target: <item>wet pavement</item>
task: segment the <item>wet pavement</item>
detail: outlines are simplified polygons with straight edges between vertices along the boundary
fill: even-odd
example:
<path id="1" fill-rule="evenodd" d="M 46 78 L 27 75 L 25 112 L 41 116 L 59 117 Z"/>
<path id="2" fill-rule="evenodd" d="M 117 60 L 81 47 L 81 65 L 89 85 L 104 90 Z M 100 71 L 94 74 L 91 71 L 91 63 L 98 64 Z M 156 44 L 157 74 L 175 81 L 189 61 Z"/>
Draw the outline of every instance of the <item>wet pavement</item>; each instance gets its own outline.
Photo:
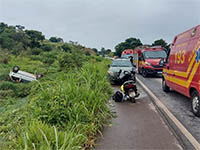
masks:
<path id="1" fill-rule="evenodd" d="M 139 88 L 140 96 L 137 100 L 136 103 L 126 102 L 117 103 L 111 100 L 112 109 L 116 114 L 116 118 L 112 119 L 110 124 L 102 131 L 103 136 L 100 136 L 97 140 L 95 150 L 121 150 L 144 149 L 183 149 L 179 143 L 168 127 L 163 120 L 148 96 L 140 86 Z"/>
<path id="2" fill-rule="evenodd" d="M 173 90 L 167 93 L 163 92 L 162 87 L 162 83 L 161 85 L 162 80 L 161 78 L 153 76 L 150 76 L 146 78 L 141 77 L 143 76 L 137 75 L 137 78 L 143 82 L 156 96 L 173 114 L 184 126 L 196 139 L 200 144 L 200 118 L 195 116 L 194 115 L 191 110 L 191 103 L 190 99 L 174 91 Z M 182 139 L 184 143 L 186 148 L 190 148 L 190 146 L 188 142 L 183 139 Z M 180 134 L 178 133 L 177 135 L 182 138 Z"/>

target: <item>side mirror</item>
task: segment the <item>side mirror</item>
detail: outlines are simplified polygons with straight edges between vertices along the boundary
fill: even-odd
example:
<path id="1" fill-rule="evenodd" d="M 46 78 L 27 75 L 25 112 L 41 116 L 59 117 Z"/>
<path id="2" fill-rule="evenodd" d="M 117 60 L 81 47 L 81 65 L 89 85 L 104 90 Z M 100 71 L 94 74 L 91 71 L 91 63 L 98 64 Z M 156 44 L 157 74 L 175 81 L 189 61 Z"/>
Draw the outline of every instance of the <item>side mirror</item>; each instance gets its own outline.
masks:
<path id="1" fill-rule="evenodd" d="M 162 66 L 165 66 L 166 62 L 164 62 L 164 58 L 162 58 L 159 63 L 161 67 Z"/>

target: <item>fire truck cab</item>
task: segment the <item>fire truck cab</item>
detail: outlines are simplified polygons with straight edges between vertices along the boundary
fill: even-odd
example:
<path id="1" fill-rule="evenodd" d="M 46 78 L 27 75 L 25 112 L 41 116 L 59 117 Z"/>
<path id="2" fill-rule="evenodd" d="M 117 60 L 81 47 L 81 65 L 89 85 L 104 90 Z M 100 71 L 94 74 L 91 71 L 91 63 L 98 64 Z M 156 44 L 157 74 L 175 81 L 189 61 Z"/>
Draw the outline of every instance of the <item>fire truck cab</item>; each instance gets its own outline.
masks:
<path id="1" fill-rule="evenodd" d="M 162 60 L 165 60 L 167 56 L 166 51 L 160 46 L 156 46 L 152 47 L 147 47 L 140 49 L 135 49 L 133 52 L 133 62 L 137 67 L 138 72 L 140 75 L 141 73 L 143 77 L 147 77 L 150 74 L 162 74 L 163 64 L 160 64 L 161 59 Z"/>
<path id="2" fill-rule="evenodd" d="M 165 92 L 169 92 L 170 88 L 190 98 L 191 98 L 191 106 L 192 110 L 195 115 L 200 117 L 200 96 L 199 98 L 200 90 L 200 65 L 199 67 L 200 61 L 200 25 L 197 26 L 192 28 L 176 36 L 175 37 L 172 44 L 171 45 L 171 50 L 169 56 L 164 64 L 164 66 L 162 78 L 162 87 Z"/>

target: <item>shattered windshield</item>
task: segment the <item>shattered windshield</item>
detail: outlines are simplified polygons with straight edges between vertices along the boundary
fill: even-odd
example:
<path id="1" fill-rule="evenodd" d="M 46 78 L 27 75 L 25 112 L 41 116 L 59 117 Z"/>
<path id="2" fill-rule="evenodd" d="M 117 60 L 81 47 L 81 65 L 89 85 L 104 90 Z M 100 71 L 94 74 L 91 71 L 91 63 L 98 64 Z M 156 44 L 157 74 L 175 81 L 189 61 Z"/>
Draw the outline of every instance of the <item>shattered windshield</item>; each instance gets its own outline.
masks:
<path id="1" fill-rule="evenodd" d="M 117 60 L 113 61 L 111 66 L 114 67 L 132 67 L 132 65 L 129 59 L 125 60 Z"/>

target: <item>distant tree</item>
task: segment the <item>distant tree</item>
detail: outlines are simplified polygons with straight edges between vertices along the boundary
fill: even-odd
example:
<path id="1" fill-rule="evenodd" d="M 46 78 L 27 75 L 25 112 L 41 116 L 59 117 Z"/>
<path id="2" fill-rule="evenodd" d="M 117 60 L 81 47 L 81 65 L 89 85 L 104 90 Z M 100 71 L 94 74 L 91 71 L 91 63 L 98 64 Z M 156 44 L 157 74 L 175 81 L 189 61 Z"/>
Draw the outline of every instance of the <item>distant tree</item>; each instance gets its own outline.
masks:
<path id="1" fill-rule="evenodd" d="M 56 39 L 59 41 L 57 42 L 63 42 L 65 41 L 61 38 Z"/>
<path id="2" fill-rule="evenodd" d="M 159 40 L 155 40 L 152 44 L 152 46 L 161 46 L 165 48 L 167 53 L 169 52 L 170 46 L 169 44 L 164 41 L 166 40 L 160 39 Z"/>
<path id="3" fill-rule="evenodd" d="M 69 42 L 70 44 L 76 46 L 80 44 L 76 41 L 72 41 L 70 40 Z"/>
<path id="4" fill-rule="evenodd" d="M 106 49 L 103 47 L 102 46 L 100 53 L 100 54 L 104 56 Z"/>
<path id="5" fill-rule="evenodd" d="M 40 42 L 36 40 L 33 40 L 31 41 L 29 46 L 32 48 L 40 48 L 41 47 Z"/>
<path id="6" fill-rule="evenodd" d="M 25 32 L 28 36 L 31 41 L 29 46 L 32 48 L 36 48 L 35 47 L 39 48 L 41 45 L 40 46 L 40 41 L 43 41 L 45 38 L 45 36 L 41 34 L 43 33 L 38 31 L 32 30 L 25 30 Z"/>
<path id="7" fill-rule="evenodd" d="M 115 46 L 115 55 L 119 56 L 120 57 L 123 50 L 128 49 L 133 49 L 138 46 L 141 46 L 142 44 L 140 40 L 141 39 L 132 38 L 132 37 L 127 39 L 123 42 L 122 42 Z"/>
<path id="8" fill-rule="evenodd" d="M 16 29 L 21 31 L 25 29 L 25 27 L 21 25 L 16 25 L 16 27 L 15 25 Z"/>
<path id="9" fill-rule="evenodd" d="M 92 50 L 96 53 L 98 53 L 98 50 L 96 48 L 92 48 Z"/>
<path id="10" fill-rule="evenodd" d="M 45 44 L 44 43 L 41 47 L 41 49 L 43 49 L 45 51 L 51 51 L 52 49 L 51 45 Z"/>
<path id="11" fill-rule="evenodd" d="M 66 52 L 71 52 L 71 50 L 70 46 L 66 43 L 62 45 L 61 48 Z"/>
<path id="12" fill-rule="evenodd" d="M 63 39 L 62 38 L 52 37 L 49 39 L 49 41 L 57 43 L 59 42 L 63 42 Z"/>
<path id="13" fill-rule="evenodd" d="M 0 24 L 0 33 L 2 33 L 7 27 L 8 29 L 8 25 L 2 22 Z"/>
<path id="14" fill-rule="evenodd" d="M 16 34 L 16 32 L 15 28 L 14 28 L 10 26 L 5 25 L 7 24 L 1 23 L 0 26 L 0 31 L 1 29 L 0 36 L 0 44 L 3 49 L 7 49 L 10 50 L 14 49 L 14 48 L 16 45 L 16 40 L 14 38 Z"/>
<path id="15" fill-rule="evenodd" d="M 31 50 L 32 55 L 39 55 L 42 51 L 42 50 L 38 48 L 35 48 Z"/>
<path id="16" fill-rule="evenodd" d="M 57 38 L 56 37 L 52 37 L 48 40 L 52 42 L 57 42 Z"/>
<path id="17" fill-rule="evenodd" d="M 39 41 L 43 41 L 45 38 L 45 36 L 41 34 L 43 33 L 35 30 L 25 30 L 25 33 L 29 36 L 31 40 Z"/>
<path id="18" fill-rule="evenodd" d="M 108 55 L 109 57 L 113 57 L 114 56 L 114 52 L 110 52 Z"/>
<path id="19" fill-rule="evenodd" d="M 90 56 L 91 55 L 89 51 L 86 51 L 85 55 L 88 56 Z"/>
<path id="20" fill-rule="evenodd" d="M 111 49 L 107 49 L 105 52 L 105 54 L 109 55 L 107 54 L 111 53 Z"/>

